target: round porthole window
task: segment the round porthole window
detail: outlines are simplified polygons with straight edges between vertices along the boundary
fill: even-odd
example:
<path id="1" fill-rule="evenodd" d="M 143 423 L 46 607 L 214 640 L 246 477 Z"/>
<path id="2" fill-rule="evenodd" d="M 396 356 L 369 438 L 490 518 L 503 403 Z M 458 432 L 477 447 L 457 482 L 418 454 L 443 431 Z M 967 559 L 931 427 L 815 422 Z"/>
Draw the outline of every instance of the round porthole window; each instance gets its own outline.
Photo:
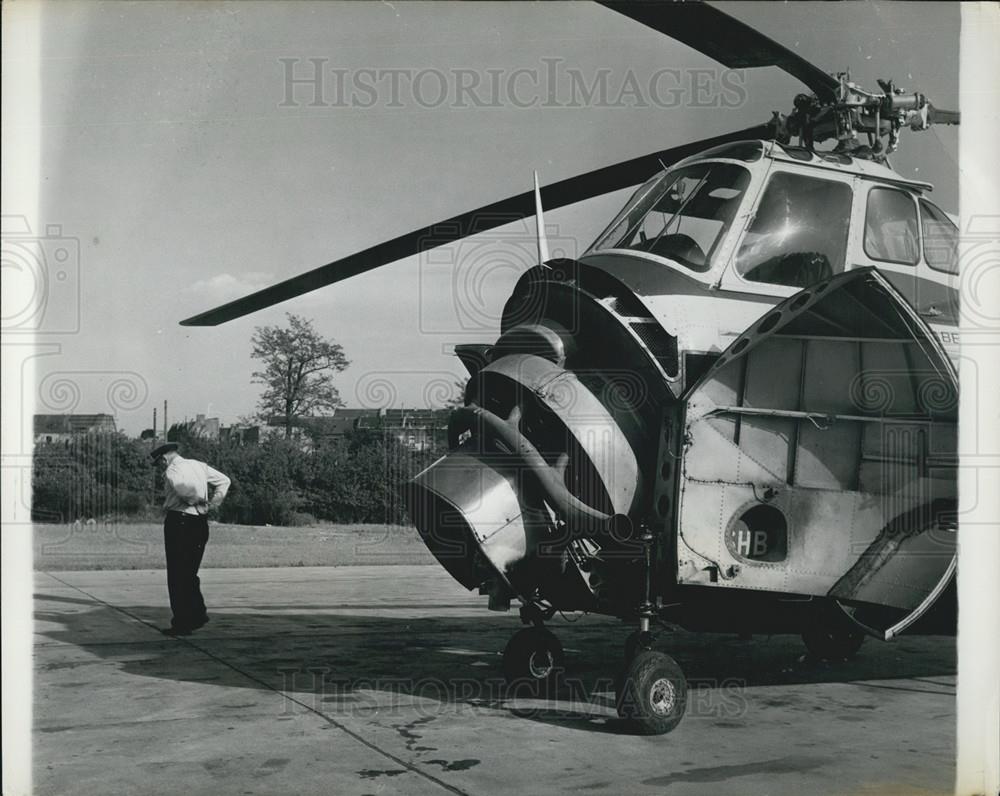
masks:
<path id="1" fill-rule="evenodd" d="M 787 557 L 788 539 L 788 527 L 786 519 L 780 510 L 771 505 L 756 504 L 738 514 L 730 523 L 725 534 L 726 547 L 732 556 L 738 559 L 754 562 L 781 562 Z"/>

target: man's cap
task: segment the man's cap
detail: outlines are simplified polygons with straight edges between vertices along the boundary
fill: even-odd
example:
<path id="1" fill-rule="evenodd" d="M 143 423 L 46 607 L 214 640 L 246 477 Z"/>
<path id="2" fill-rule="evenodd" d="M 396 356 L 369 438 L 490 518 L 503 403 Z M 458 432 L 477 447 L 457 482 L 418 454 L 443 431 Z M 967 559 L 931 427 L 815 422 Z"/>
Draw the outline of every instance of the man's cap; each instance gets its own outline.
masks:
<path id="1" fill-rule="evenodd" d="M 165 454 L 169 452 L 178 450 L 179 446 L 177 442 L 168 442 L 154 449 L 150 455 L 154 462 Z"/>

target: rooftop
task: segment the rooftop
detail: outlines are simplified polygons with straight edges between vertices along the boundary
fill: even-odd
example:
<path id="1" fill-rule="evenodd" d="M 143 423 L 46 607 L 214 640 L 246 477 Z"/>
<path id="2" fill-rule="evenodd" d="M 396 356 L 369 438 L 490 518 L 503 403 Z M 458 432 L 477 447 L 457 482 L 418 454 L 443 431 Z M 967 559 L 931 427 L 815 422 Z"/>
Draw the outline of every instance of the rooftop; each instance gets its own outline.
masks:
<path id="1" fill-rule="evenodd" d="M 57 433 L 78 433 L 96 429 L 112 431 L 116 431 L 116 423 L 113 415 L 101 413 L 97 414 L 34 414 L 34 434 Z"/>
<path id="2" fill-rule="evenodd" d="M 905 178 L 884 164 L 862 157 L 854 157 L 847 153 L 837 153 L 826 151 L 816 151 L 766 140 L 747 140 L 728 143 L 700 152 L 675 164 L 672 168 L 707 159 L 729 159 L 749 163 L 758 161 L 765 157 L 786 162 L 791 162 L 860 175 L 867 178 L 905 185 L 921 191 L 930 191 L 934 187 L 929 183 Z"/>

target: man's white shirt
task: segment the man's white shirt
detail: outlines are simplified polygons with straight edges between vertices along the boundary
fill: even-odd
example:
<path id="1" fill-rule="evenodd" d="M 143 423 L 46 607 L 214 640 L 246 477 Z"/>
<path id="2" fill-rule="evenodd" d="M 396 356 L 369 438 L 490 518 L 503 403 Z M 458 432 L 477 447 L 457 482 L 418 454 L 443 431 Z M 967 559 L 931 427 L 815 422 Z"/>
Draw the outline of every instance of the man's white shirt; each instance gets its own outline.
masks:
<path id="1" fill-rule="evenodd" d="M 164 509 L 195 515 L 205 515 L 211 507 L 218 506 L 225 498 L 231 482 L 227 476 L 202 462 L 177 456 L 170 463 L 164 472 L 165 488 Z"/>

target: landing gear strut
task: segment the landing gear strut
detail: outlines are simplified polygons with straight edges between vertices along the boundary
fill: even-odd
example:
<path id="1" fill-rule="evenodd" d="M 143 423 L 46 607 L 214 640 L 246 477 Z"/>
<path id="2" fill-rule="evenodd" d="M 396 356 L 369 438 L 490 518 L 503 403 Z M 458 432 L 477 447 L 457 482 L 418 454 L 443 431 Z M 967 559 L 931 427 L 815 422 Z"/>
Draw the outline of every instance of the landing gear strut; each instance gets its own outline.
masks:
<path id="1" fill-rule="evenodd" d="M 657 614 L 652 599 L 652 571 L 654 536 L 644 525 L 639 540 L 644 546 L 644 596 L 639 608 L 639 629 L 626 640 L 625 649 L 626 669 L 616 688 L 616 703 L 619 716 L 628 721 L 636 732 L 649 735 L 666 733 L 675 728 L 683 718 L 686 709 L 687 695 L 686 679 L 676 661 L 668 655 L 651 649 L 652 639 L 651 624 Z"/>

